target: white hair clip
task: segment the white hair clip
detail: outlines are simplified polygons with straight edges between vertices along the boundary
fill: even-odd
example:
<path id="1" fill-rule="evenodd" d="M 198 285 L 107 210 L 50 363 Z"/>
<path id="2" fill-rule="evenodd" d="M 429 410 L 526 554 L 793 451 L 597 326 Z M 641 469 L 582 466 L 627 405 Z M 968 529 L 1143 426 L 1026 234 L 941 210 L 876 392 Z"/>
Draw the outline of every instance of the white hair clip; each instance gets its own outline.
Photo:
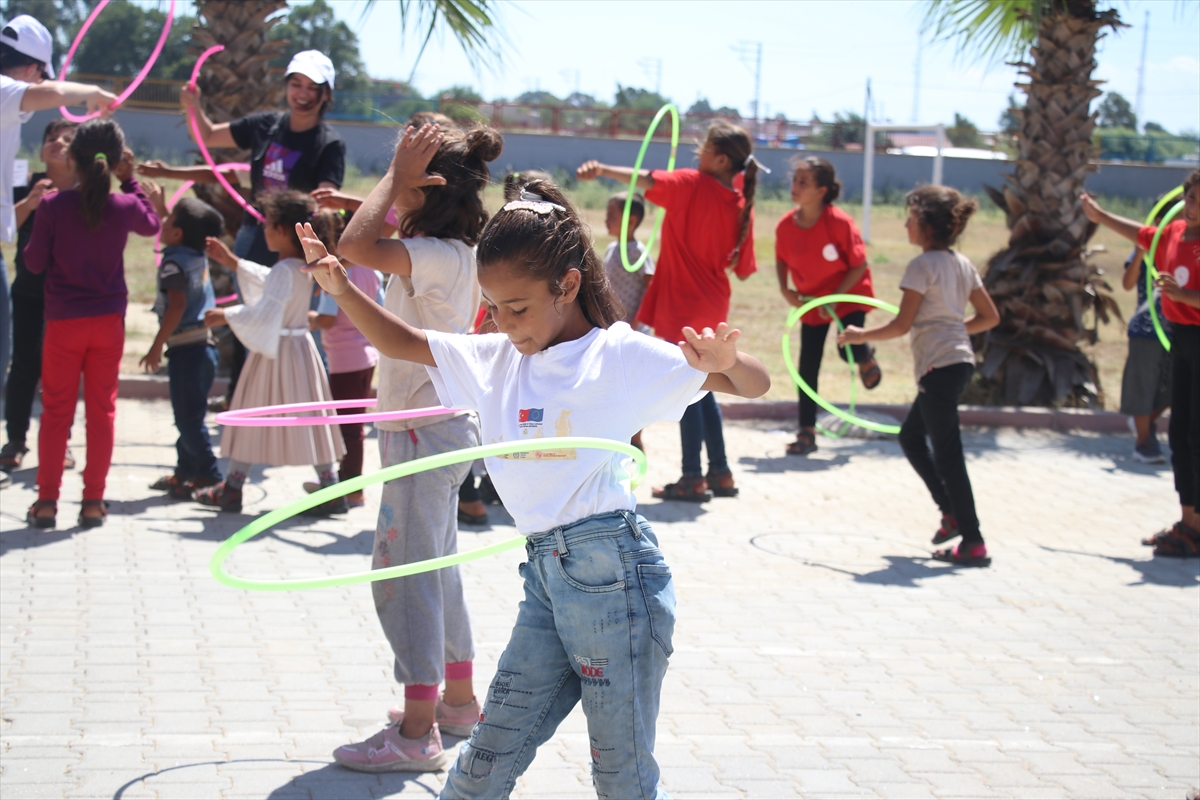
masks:
<path id="1" fill-rule="evenodd" d="M 752 152 L 744 161 L 743 168 L 745 168 L 749 166 L 752 161 L 757 165 L 759 170 L 768 174 L 771 174 L 771 170 L 764 165 L 757 159 L 755 157 Z"/>
<path id="2" fill-rule="evenodd" d="M 539 195 L 530 192 L 522 191 L 520 199 L 511 201 L 503 206 L 503 211 L 526 210 L 541 215 L 547 215 L 556 210 L 562 212 L 566 211 L 565 207 L 558 204 L 547 201 Z"/>

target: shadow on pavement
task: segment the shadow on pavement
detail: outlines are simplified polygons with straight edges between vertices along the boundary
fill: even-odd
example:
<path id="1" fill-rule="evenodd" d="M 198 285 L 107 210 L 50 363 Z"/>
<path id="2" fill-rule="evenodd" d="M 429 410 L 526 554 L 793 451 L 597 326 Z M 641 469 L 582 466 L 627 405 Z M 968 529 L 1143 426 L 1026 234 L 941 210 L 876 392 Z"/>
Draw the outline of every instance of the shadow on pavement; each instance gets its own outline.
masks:
<path id="1" fill-rule="evenodd" d="M 673 522 L 694 521 L 707 512 L 703 504 L 685 501 L 659 501 L 651 504 L 638 503 L 635 512 L 650 522 Z M 709 502 L 718 502 L 717 498 Z"/>
<path id="2" fill-rule="evenodd" d="M 886 555 L 880 556 L 889 566 L 867 572 L 858 572 L 847 567 L 831 564 L 801 555 L 786 552 L 782 549 L 772 546 L 771 539 L 788 535 L 775 533 L 756 536 L 750 539 L 751 546 L 766 553 L 791 559 L 807 566 L 815 567 L 851 577 L 855 582 L 917 589 L 920 580 L 953 574 L 963 569 L 973 569 L 933 561 L 930 556 L 908 556 Z M 910 549 L 916 549 L 902 542 L 887 542 Z M 843 536 L 842 538 L 870 538 L 864 537 Z M 786 538 L 783 542 L 786 548 Z"/>
<path id="3" fill-rule="evenodd" d="M 292 763 L 327 764 L 323 761 L 299 759 L 295 760 L 277 759 L 236 759 L 228 761 L 207 761 L 175 766 L 141 775 L 128 781 L 117 789 L 112 796 L 112 800 L 121 800 L 127 791 L 133 789 L 136 785 L 165 774 L 202 766 L 216 766 L 247 763 Z M 369 791 L 361 791 L 356 797 L 370 797 Z M 306 792 L 302 795 L 306 798 L 310 796 Z M 287 797 L 287 794 L 282 794 L 277 797 Z M 271 797 L 276 797 L 276 793 L 272 793 Z"/>
<path id="4" fill-rule="evenodd" d="M 59 543 L 74 536 L 75 532 L 83 530 L 77 526 L 73 525 L 67 527 L 52 529 L 36 529 L 29 527 L 25 527 L 0 533 L 0 559 L 11 550 L 21 550 Z M 4 513 L 4 517 L 17 520 L 23 525 L 27 525 L 22 517 Z"/>
<path id="5" fill-rule="evenodd" d="M 267 795 L 267 800 L 289 800 L 312 797 L 333 800 L 396 796 L 409 787 L 424 789 L 429 797 L 437 797 L 440 791 L 439 773 L 395 773 L 365 774 L 346 769 L 335 764 L 328 764 L 322 768 L 296 776 Z"/>
<path id="6" fill-rule="evenodd" d="M 1161 557 L 1153 557 L 1146 559 L 1134 559 L 1073 550 L 1059 549 L 1039 544 L 1040 549 L 1059 554 L 1078 555 L 1101 559 L 1129 567 L 1141 574 L 1141 580 L 1126 584 L 1131 586 L 1152 585 L 1194 588 L 1200 586 L 1200 560 L 1192 559 Z M 1147 553 L 1152 552 L 1147 547 Z"/>
<path id="7" fill-rule="evenodd" d="M 740 457 L 737 462 L 743 467 L 755 473 L 774 474 L 780 474 L 792 472 L 814 472 L 841 467 L 850 462 L 850 455 L 845 453 L 839 453 L 831 458 L 810 459 L 805 457 L 791 456 L 787 455 L 776 457 Z"/>

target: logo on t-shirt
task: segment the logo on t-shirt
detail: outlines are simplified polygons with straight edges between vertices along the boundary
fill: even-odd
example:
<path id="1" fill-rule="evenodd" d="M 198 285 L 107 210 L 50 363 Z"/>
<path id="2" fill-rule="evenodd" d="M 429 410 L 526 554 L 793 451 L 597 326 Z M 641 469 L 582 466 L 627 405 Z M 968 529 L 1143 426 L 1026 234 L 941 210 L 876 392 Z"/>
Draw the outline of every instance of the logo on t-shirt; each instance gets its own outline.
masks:
<path id="1" fill-rule="evenodd" d="M 831 243 L 827 243 L 822 250 L 822 255 L 825 260 L 832 262 L 837 260 L 838 254 L 836 247 Z"/>
<path id="2" fill-rule="evenodd" d="M 532 408 L 528 409 L 519 409 L 519 423 L 535 423 L 540 425 L 543 421 L 544 409 L 538 408 Z M 529 427 L 523 425 L 520 427 Z"/>
<path id="3" fill-rule="evenodd" d="M 1187 287 L 1190 276 L 1190 271 L 1188 267 L 1183 265 L 1175 267 L 1174 274 L 1175 279 L 1181 288 Z"/>
<path id="4" fill-rule="evenodd" d="M 278 143 L 272 143 L 268 148 L 264 160 L 263 173 L 263 181 L 265 186 L 271 188 L 287 188 L 290 172 L 301 156 L 301 151 L 296 151 L 285 147 Z"/>

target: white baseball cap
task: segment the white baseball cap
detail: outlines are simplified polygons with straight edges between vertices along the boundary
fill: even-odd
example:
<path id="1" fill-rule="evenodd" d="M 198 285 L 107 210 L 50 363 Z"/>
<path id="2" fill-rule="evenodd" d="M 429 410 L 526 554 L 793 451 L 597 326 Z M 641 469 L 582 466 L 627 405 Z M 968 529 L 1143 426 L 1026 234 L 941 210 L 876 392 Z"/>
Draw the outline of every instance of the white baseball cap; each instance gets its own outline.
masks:
<path id="1" fill-rule="evenodd" d="M 36 19 L 28 15 L 20 15 L 6 22 L 0 35 L 0 41 L 17 51 L 41 62 L 45 65 L 44 70 L 48 78 L 53 79 L 55 75 L 53 64 L 53 42 L 50 32 Z"/>
<path id="2" fill-rule="evenodd" d="M 331 60 L 324 54 L 316 50 L 308 50 L 297 53 L 288 64 L 285 75 L 296 73 L 303 75 L 318 84 L 328 84 L 332 91 L 334 87 L 335 70 Z"/>

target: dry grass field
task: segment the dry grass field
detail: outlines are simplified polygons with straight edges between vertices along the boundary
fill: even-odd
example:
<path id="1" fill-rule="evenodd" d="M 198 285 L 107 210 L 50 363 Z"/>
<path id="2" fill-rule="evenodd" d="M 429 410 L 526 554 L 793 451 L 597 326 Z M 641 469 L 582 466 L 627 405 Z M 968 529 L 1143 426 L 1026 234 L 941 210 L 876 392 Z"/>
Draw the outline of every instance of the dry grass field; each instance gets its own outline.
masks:
<path id="1" fill-rule="evenodd" d="M 730 323 L 742 330 L 742 348 L 766 362 L 774 380 L 768 399 L 791 399 L 796 393 L 782 362 L 781 340 L 788 308 L 778 291 L 774 265 L 774 225 L 790 206 L 786 199 L 764 199 L 759 202 L 755 232 L 755 245 L 760 271 L 744 282 L 734 281 Z M 157 329 L 157 320 L 149 310 L 154 291 L 154 260 L 152 240 L 131 236 L 126 252 L 127 280 L 130 292 L 124 372 L 138 372 L 137 361 L 146 351 Z M 903 208 L 895 205 L 875 206 L 868 255 L 878 297 L 897 304 L 900 298 L 899 281 L 907 262 L 917 253 L 908 242 L 903 226 Z M 915 389 L 907 338 L 879 344 L 877 354 L 885 376 L 881 385 L 870 394 L 859 390 L 860 402 L 905 403 L 912 401 Z M 1115 320 L 1100 326 L 1099 342 L 1088 353 L 1099 365 L 1106 409 L 1119 408 L 1120 377 L 1126 353 L 1125 326 Z M 1008 238 L 1002 214 L 985 201 L 960 243 L 961 249 L 980 269 Z M 1134 293 L 1119 291 L 1120 272 L 1130 246 L 1103 228 L 1091 243 L 1102 250 L 1094 255 L 1116 291 L 1123 313 L 1128 314 L 1135 305 Z M 602 250 L 610 240 L 603 230 L 604 201 L 609 189 L 598 184 L 583 184 L 572 193 L 593 231 L 597 247 Z M 849 372 L 834 353 L 831 335 L 821 377 L 822 394 L 835 402 L 849 400 Z M 373 184 L 371 176 L 354 176 L 347 183 L 346 190 L 364 196 Z M 489 189 L 485 200 L 492 211 L 502 203 L 498 186 Z M 3 252 L 11 274 L 13 245 L 3 244 Z M 843 205 L 845 210 L 861 221 L 861 206 Z M 883 311 L 868 315 L 868 325 L 886 318 Z M 1137 207 L 1117 207 L 1118 212 L 1139 216 Z M 178 182 L 166 181 L 168 196 L 178 187 Z M 797 334 L 793 334 L 793 351 L 798 352 Z M 640 238 L 648 234 L 648 225 L 643 225 Z"/>

